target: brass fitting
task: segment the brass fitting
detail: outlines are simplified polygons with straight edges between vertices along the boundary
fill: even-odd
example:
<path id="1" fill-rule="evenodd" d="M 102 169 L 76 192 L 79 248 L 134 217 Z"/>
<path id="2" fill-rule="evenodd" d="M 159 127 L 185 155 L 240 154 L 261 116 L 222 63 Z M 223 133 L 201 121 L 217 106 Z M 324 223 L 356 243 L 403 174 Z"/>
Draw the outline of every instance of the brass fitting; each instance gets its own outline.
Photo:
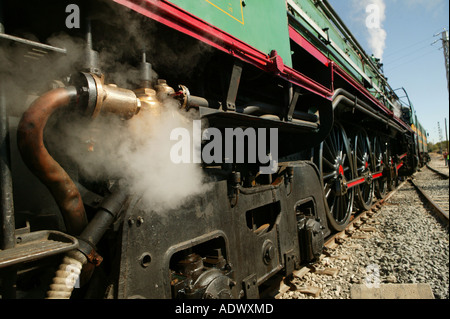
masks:
<path id="1" fill-rule="evenodd" d="M 104 75 L 100 77 L 94 74 L 90 74 L 95 82 L 96 92 L 96 103 L 92 113 L 93 118 L 97 117 L 101 113 L 113 113 L 119 115 L 122 119 L 127 120 L 131 118 L 139 112 L 141 106 L 141 102 L 133 91 L 127 89 L 119 88 L 115 84 L 104 85 Z"/>
<path id="2" fill-rule="evenodd" d="M 160 79 L 158 79 L 157 84 L 155 87 L 157 92 L 157 95 L 160 100 L 163 100 L 169 96 L 172 96 L 175 92 L 175 90 L 167 84 L 166 80 Z"/>
<path id="3" fill-rule="evenodd" d="M 134 92 L 138 98 L 141 104 L 140 110 L 151 112 L 150 113 L 150 114 L 155 115 L 160 115 L 161 113 L 161 104 L 158 100 L 157 98 L 157 94 L 155 90 L 150 88 L 140 88 L 134 91 Z"/>

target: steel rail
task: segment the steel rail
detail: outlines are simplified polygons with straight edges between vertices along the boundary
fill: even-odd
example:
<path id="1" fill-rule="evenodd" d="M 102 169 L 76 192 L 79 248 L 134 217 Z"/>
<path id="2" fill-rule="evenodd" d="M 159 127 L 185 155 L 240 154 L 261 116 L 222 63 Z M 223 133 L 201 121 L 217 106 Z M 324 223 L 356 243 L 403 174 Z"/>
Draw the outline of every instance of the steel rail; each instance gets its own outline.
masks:
<path id="1" fill-rule="evenodd" d="M 372 205 L 370 209 L 360 212 L 355 213 L 354 217 L 349 223 L 344 230 L 333 234 L 325 239 L 324 246 L 329 249 L 338 244 L 338 239 L 347 237 L 346 232 L 355 227 L 355 223 L 361 222 L 367 217 L 373 216 L 382 206 L 388 200 L 394 195 L 403 187 L 404 187 L 407 181 L 403 181 L 397 188 L 393 190 L 382 199 L 376 200 Z M 283 293 L 280 288 L 282 284 L 287 277 L 280 278 L 273 278 L 272 282 L 268 288 L 262 293 L 265 298 L 276 298 Z M 296 273 L 301 273 L 310 269 L 311 265 L 310 264 L 304 265 L 304 263 L 298 270 L 294 271 L 294 277 Z"/>
<path id="2" fill-rule="evenodd" d="M 430 166 L 428 165 L 430 164 L 426 164 L 426 167 L 435 173 L 441 176 L 442 178 L 449 179 L 449 174 L 446 174 L 440 171 L 435 169 Z"/>
<path id="3" fill-rule="evenodd" d="M 337 239 L 344 235 L 346 231 L 352 227 L 355 223 L 359 221 L 366 216 L 367 216 L 367 212 L 369 212 L 379 208 L 380 207 L 395 194 L 399 190 L 406 184 L 406 181 L 405 181 L 401 184 L 395 189 L 388 194 L 384 198 L 374 202 L 370 209 L 367 210 L 359 213 L 356 213 L 354 218 L 348 224 L 345 229 L 340 232 L 334 234 L 327 238 L 325 242 L 324 246 L 327 247 L 333 244 L 335 241 Z"/>
<path id="4" fill-rule="evenodd" d="M 426 200 L 430 205 L 432 209 L 436 212 L 441 221 L 448 225 L 449 223 L 449 213 L 443 210 L 426 192 L 411 179 L 408 179 L 410 183 L 414 186 L 417 191 L 422 197 L 426 199 Z"/>

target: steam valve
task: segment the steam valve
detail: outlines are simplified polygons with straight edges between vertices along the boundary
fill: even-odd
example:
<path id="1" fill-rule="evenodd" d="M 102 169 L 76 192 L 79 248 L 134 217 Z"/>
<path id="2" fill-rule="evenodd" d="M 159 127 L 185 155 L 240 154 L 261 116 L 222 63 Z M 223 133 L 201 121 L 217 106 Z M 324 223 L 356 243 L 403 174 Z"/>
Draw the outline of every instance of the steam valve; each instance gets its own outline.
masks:
<path id="1" fill-rule="evenodd" d="M 95 118 L 100 114 L 112 113 L 119 115 L 122 119 L 127 120 L 131 118 L 138 113 L 141 107 L 141 102 L 133 91 L 126 89 L 120 88 L 113 84 L 105 85 L 104 82 L 104 76 L 99 76 L 92 73 L 84 73 L 84 72 L 74 79 L 75 84 L 82 88 L 80 94 L 80 99 L 79 103 L 82 105 L 87 105 L 85 112 L 93 118 Z"/>

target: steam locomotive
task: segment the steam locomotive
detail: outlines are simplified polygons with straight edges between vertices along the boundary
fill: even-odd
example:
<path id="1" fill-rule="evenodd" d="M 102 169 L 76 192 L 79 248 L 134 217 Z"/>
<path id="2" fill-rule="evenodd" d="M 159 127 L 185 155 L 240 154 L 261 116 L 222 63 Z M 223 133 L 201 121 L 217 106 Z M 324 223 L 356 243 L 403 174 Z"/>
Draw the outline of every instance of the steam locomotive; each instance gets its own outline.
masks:
<path id="1" fill-rule="evenodd" d="M 357 211 L 370 208 L 376 197 L 383 198 L 404 177 L 412 174 L 427 161 L 427 134 L 415 116 L 413 106 L 390 87 L 377 59 L 368 55 L 326 0 L 255 1 L 251 0 L 164 0 L 28 1 L 1 1 L 0 14 L 1 208 L 0 285 L 2 298 L 51 298 L 258 299 L 271 278 L 281 274 L 287 276 L 303 264 L 313 262 L 321 254 L 326 236 L 344 229 Z"/>

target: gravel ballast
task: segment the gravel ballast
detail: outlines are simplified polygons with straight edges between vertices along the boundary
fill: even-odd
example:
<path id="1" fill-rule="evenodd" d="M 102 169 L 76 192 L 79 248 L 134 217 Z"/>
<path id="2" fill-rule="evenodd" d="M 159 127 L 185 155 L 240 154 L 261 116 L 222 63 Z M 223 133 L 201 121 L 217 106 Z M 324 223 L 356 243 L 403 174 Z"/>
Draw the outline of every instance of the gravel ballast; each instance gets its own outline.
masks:
<path id="1" fill-rule="evenodd" d="M 349 237 L 343 239 L 341 244 L 334 249 L 325 250 L 323 258 L 312 267 L 310 271 L 299 278 L 294 276 L 290 283 L 290 290 L 278 295 L 278 299 L 351 299 L 351 285 L 362 284 L 377 286 L 381 284 L 430 284 L 435 299 L 449 299 L 449 237 L 448 226 L 442 225 L 434 215 L 431 210 L 424 208 L 424 204 L 411 184 L 408 182 L 403 184 L 391 198 L 368 220 L 366 224 Z M 319 274 L 323 269 L 333 269 L 329 275 Z M 448 179 L 444 185 L 448 196 Z M 427 178 L 432 184 L 434 179 Z M 418 172 L 415 178 L 421 178 Z M 299 293 L 298 288 L 304 291 Z"/>

